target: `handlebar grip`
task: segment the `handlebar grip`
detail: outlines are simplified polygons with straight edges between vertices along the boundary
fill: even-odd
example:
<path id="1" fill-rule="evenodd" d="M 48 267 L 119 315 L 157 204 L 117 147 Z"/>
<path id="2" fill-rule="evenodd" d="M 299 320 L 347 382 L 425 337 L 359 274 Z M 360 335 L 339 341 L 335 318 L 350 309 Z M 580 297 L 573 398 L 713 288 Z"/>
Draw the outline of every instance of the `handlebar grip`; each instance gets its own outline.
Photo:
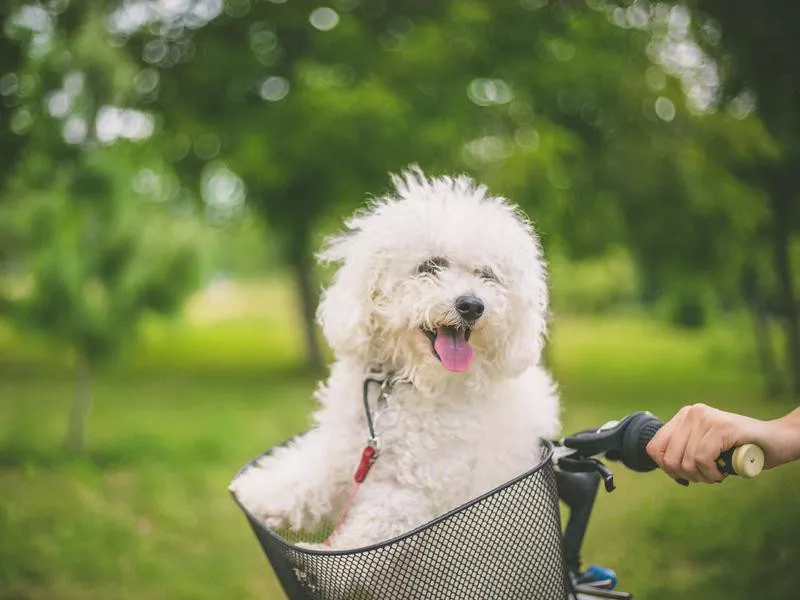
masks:
<path id="1" fill-rule="evenodd" d="M 659 419 L 648 413 L 640 413 L 632 418 L 626 429 L 622 442 L 621 460 L 626 467 L 635 471 L 644 472 L 651 471 L 659 467 L 646 452 L 646 446 L 664 424 Z"/>
<path id="2" fill-rule="evenodd" d="M 634 417 L 628 426 L 623 439 L 621 457 L 622 462 L 629 468 L 636 471 L 648 471 L 658 468 L 656 464 L 649 456 L 646 451 L 646 447 L 663 425 L 659 419 L 647 413 L 643 413 Z M 716 463 L 721 473 L 729 475 L 737 475 L 747 478 L 753 478 L 759 475 L 763 469 L 764 463 L 764 452 L 758 445 L 749 443 L 726 451 L 717 458 Z"/>
<path id="3" fill-rule="evenodd" d="M 724 452 L 717 460 L 717 465 L 723 473 L 740 475 L 745 478 L 753 478 L 759 475 L 763 469 L 764 465 L 764 453 L 761 447 L 755 444 L 749 443 Z"/>

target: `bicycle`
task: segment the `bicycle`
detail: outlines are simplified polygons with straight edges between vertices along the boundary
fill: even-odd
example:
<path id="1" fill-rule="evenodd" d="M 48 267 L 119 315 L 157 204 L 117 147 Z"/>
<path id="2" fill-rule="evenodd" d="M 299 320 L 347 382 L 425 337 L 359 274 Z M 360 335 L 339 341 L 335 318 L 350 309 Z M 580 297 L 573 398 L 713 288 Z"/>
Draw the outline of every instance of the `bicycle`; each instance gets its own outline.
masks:
<path id="1" fill-rule="evenodd" d="M 270 531 L 239 503 L 289 600 L 321 600 L 391 598 L 498 598 L 550 600 L 588 600 L 592 598 L 631 600 L 633 595 L 616 589 L 617 579 L 613 570 L 595 565 L 582 569 L 581 548 L 601 480 L 609 493 L 615 487 L 613 474 L 602 459 L 619 462 L 634 471 L 645 472 L 657 468 L 644 449 L 662 424 L 648 412 L 637 412 L 597 428 L 582 431 L 558 441 L 542 441 L 543 460 L 531 470 L 481 496 L 405 534 L 378 544 L 349 551 L 320 551 L 296 545 L 300 539 L 290 531 Z M 756 445 L 748 444 L 722 454 L 716 463 L 723 473 L 755 477 L 763 467 L 763 453 Z M 569 517 L 562 533 L 558 500 L 562 500 L 569 509 Z"/>

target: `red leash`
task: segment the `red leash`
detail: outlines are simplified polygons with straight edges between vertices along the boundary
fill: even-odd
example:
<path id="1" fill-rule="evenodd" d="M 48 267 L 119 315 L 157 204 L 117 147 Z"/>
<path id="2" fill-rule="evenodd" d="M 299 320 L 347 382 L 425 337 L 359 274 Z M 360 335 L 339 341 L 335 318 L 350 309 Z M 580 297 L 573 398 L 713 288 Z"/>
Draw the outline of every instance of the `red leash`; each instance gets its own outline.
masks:
<path id="1" fill-rule="evenodd" d="M 378 457 L 378 454 L 375 442 L 371 440 L 363 450 L 360 462 L 353 478 L 354 484 L 339 519 L 332 532 L 323 543 L 326 546 L 330 546 L 333 540 L 338 534 L 353 504 L 356 494 Z"/>
<path id="2" fill-rule="evenodd" d="M 376 435 L 375 422 L 369 404 L 369 390 L 370 384 L 376 384 L 380 386 L 380 391 L 376 403 L 376 414 L 385 406 L 388 394 L 392 384 L 392 379 L 390 374 L 385 375 L 382 379 L 379 375 L 383 369 L 371 369 L 363 384 L 363 404 L 369 432 L 369 436 L 358 466 L 354 474 L 354 484 L 337 523 L 332 532 L 323 543 L 326 546 L 330 546 L 333 540 L 338 534 L 354 502 L 355 497 L 359 489 L 378 457 L 378 439 Z"/>

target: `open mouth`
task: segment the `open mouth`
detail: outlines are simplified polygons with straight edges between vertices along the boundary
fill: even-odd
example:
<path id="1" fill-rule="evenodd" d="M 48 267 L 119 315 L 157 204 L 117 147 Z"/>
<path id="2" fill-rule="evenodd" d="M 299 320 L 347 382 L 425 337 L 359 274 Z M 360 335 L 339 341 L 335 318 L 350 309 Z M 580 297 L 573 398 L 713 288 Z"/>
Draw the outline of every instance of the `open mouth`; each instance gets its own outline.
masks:
<path id="1" fill-rule="evenodd" d="M 460 327 L 440 326 L 436 330 L 422 329 L 431 342 L 433 353 L 448 370 L 454 372 L 462 372 L 468 370 L 474 360 L 475 353 L 473 348 L 468 342 L 472 331 L 471 327 L 465 325 Z"/>

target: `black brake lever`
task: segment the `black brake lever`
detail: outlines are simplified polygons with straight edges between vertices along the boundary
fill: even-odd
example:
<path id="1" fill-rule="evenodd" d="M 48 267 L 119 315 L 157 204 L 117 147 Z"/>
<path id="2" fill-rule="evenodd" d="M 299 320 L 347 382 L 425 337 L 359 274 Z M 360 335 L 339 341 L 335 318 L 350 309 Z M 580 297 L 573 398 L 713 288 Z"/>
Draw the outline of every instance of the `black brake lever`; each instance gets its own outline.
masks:
<path id="1" fill-rule="evenodd" d="M 606 491 L 611 492 L 615 489 L 615 485 L 613 473 L 599 460 L 591 457 L 586 457 L 564 456 L 557 460 L 558 467 L 563 471 L 576 473 L 591 472 L 599 474 L 603 480 Z"/>
<path id="2" fill-rule="evenodd" d="M 606 492 L 613 492 L 615 488 L 614 476 L 610 469 L 603 463 L 597 459 L 596 464 L 597 462 L 596 468 L 603 480 Z"/>

